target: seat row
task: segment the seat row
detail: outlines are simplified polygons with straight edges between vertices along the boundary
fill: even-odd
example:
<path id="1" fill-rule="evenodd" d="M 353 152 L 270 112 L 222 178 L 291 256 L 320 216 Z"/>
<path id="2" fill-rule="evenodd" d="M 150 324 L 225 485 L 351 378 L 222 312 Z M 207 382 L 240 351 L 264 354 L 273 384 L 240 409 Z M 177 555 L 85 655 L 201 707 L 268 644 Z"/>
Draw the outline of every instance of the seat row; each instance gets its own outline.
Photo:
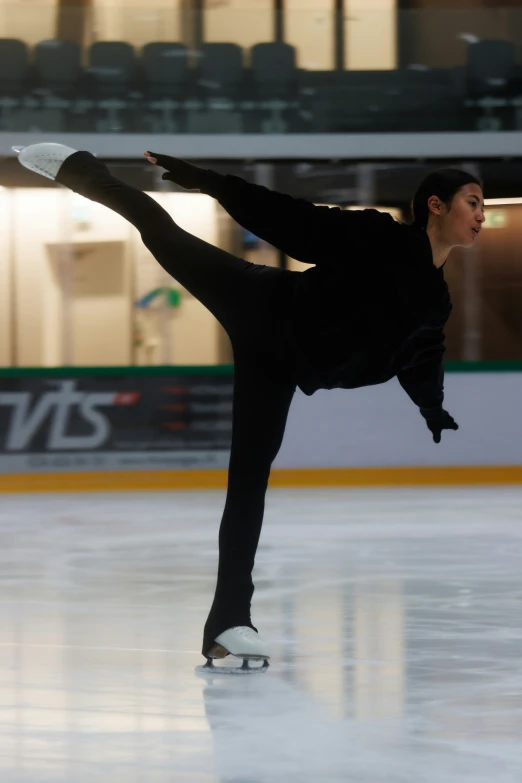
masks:
<path id="1" fill-rule="evenodd" d="M 138 52 L 126 41 L 95 42 L 84 52 L 73 41 L 47 40 L 37 43 L 32 51 L 19 39 L 0 39 L 0 104 L 4 113 L 17 107 L 21 99 L 31 98 L 46 110 L 64 108 L 79 112 L 98 107 L 107 110 L 105 125 L 98 130 L 120 130 L 121 123 L 117 116 L 120 111 L 136 109 L 137 103 L 153 112 L 160 112 L 159 129 L 172 132 L 180 129 L 179 115 L 189 110 L 208 109 L 237 109 L 237 101 L 242 101 L 241 109 L 261 109 L 278 125 L 281 109 L 294 107 L 299 70 L 296 65 L 295 47 L 282 43 L 260 43 L 252 48 L 250 66 L 245 68 L 243 62 L 243 49 L 232 43 L 207 43 L 194 52 L 179 42 L 149 42 Z M 249 100 L 254 103 L 249 108 L 244 104 Z"/>
<path id="2" fill-rule="evenodd" d="M 295 131 L 348 132 L 352 130 L 399 130 L 405 126 L 412 129 L 450 129 L 457 122 L 466 122 L 466 108 L 480 107 L 485 116 L 519 98 L 521 78 L 514 45 L 506 41 L 484 41 L 469 46 L 466 67 L 434 70 L 421 65 L 386 71 L 307 71 L 296 65 L 296 50 L 290 44 L 275 42 L 258 43 L 249 50 L 246 66 L 244 49 L 233 43 L 205 43 L 193 51 L 180 42 L 150 42 L 137 51 L 125 41 L 95 42 L 84 51 L 73 42 L 52 39 L 39 42 L 31 49 L 18 39 L 0 39 L 0 125 L 18 130 L 45 117 L 44 124 L 62 123 L 51 130 L 89 130 L 107 131 L 150 130 L 157 132 L 276 132 Z"/>
<path id="3" fill-rule="evenodd" d="M 249 68 L 244 68 L 242 48 L 232 43 L 206 43 L 194 52 L 180 42 L 150 42 L 137 52 L 129 43 L 122 41 L 106 41 L 93 43 L 84 53 L 73 41 L 47 40 L 37 43 L 31 52 L 23 41 L 12 39 L 0 39 L 0 88 L 2 92 L 17 90 L 26 83 L 48 87 L 55 91 L 66 91 L 76 87 L 87 77 L 99 87 L 111 93 L 125 87 L 142 85 L 151 90 L 175 89 L 184 86 L 194 86 L 194 81 L 210 90 L 230 89 L 241 85 L 249 75 L 253 83 L 268 84 L 274 89 L 280 89 L 297 77 L 296 54 L 294 47 L 284 43 L 259 43 L 252 48 Z"/>

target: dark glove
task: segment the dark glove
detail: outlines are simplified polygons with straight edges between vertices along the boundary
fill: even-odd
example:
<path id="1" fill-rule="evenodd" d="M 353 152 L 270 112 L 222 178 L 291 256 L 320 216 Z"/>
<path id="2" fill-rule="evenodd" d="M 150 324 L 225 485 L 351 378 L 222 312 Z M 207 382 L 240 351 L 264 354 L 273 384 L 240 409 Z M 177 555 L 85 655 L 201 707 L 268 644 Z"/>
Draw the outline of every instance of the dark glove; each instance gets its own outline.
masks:
<path id="1" fill-rule="evenodd" d="M 172 181 L 184 188 L 190 190 L 200 190 L 203 184 L 207 170 L 173 157 L 148 151 L 147 154 L 155 158 L 158 165 L 168 170 L 162 175 L 162 179 Z"/>
<path id="2" fill-rule="evenodd" d="M 441 439 L 441 434 L 443 430 L 457 430 L 459 429 L 458 425 L 449 413 L 441 407 L 426 409 L 420 409 L 421 414 L 425 419 L 427 425 L 433 436 L 434 443 L 440 443 Z"/>

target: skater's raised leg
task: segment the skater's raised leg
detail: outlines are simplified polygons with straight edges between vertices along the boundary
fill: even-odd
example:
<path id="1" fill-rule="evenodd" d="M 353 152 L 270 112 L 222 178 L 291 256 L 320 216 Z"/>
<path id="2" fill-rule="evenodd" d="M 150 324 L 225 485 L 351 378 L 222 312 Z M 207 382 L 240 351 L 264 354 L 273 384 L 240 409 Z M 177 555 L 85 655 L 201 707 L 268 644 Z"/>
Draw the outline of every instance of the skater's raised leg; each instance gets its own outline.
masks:
<path id="1" fill-rule="evenodd" d="M 258 278 L 263 275 L 264 268 L 236 257 L 196 237 L 179 227 L 171 217 L 153 198 L 113 177 L 104 163 L 87 151 L 76 151 L 63 145 L 44 143 L 23 148 L 19 155 L 20 162 L 27 167 L 118 213 L 138 229 L 144 244 L 165 270 L 209 309 L 233 337 L 234 325 L 244 324 L 251 310 L 249 299 L 257 287 Z"/>

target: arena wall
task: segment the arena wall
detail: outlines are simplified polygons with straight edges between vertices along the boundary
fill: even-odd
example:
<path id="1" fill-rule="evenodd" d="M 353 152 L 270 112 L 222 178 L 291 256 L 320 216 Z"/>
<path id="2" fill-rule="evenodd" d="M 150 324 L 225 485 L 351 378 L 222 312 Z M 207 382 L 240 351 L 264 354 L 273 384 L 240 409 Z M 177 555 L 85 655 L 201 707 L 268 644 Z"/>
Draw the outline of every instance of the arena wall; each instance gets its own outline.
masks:
<path id="1" fill-rule="evenodd" d="M 291 409 L 283 445 L 274 465 L 271 486 L 303 486 L 434 485 L 500 483 L 522 483 L 522 365 L 451 365 L 446 375 L 446 408 L 459 423 L 459 432 L 444 431 L 441 444 L 435 444 L 418 410 L 395 380 L 384 385 L 351 391 L 321 391 L 309 398 L 298 391 Z M 0 492 L 45 491 L 225 488 L 227 451 L 197 467 L 167 469 L 158 462 L 158 470 L 144 464 L 120 469 L 108 460 L 106 467 L 93 469 L 87 460 L 80 470 L 70 466 L 54 469 L 56 462 L 31 459 L 26 455 L 7 451 L 5 441 L 0 452 Z M 208 378 L 231 375 L 232 368 L 198 368 Z M 0 373 L 0 398 L 6 377 L 13 378 L 15 370 Z M 8 407 L 0 404 L 0 414 L 7 425 Z M 70 371 L 86 376 L 89 369 Z M 53 371 L 39 370 L 44 378 Z M 136 374 L 136 368 L 128 368 L 128 374 Z M 66 370 L 56 370 L 63 376 Z M 104 374 L 112 372 L 105 367 Z"/>

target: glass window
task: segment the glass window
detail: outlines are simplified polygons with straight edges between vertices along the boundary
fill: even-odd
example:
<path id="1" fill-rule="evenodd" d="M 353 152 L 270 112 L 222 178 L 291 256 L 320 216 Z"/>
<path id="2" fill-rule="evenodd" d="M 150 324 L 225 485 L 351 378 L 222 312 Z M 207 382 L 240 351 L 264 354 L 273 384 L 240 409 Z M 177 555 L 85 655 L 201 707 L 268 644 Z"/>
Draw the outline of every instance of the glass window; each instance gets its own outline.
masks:
<path id="1" fill-rule="evenodd" d="M 507 7 L 507 0 L 496 1 L 488 7 L 481 7 L 485 4 L 476 2 L 472 4 L 460 2 L 445 3 L 435 2 L 425 5 L 421 8 L 411 8 L 400 12 L 402 47 L 401 55 L 406 64 L 421 64 L 434 68 L 449 68 L 466 65 L 469 41 L 475 39 L 497 39 L 514 42 L 519 47 L 522 24 L 522 15 L 520 7 Z"/>
<path id="2" fill-rule="evenodd" d="M 56 31 L 58 4 L 57 0 L 16 0 L 0 0 L 0 38 L 13 38 L 21 40 L 29 45 L 33 45 L 42 40 L 55 38 Z"/>
<path id="3" fill-rule="evenodd" d="M 117 214 L 96 203 L 64 189 L 38 188 L 2 188 L 0 192 L 0 366 L 50 367 L 57 366 L 99 366 L 177 364 L 217 364 L 230 362 L 229 346 L 221 326 L 206 308 L 165 272 L 143 245 L 138 231 Z M 220 231 L 220 206 L 215 200 L 200 193 L 155 193 L 148 194 L 165 208 L 182 228 L 210 243 L 231 250 Z M 29 214 L 32 231 L 27 230 Z"/>
<path id="4" fill-rule="evenodd" d="M 140 47 L 150 42 L 159 41 L 166 41 L 177 42 L 181 40 L 181 27 L 180 10 L 181 0 L 155 0 L 149 5 L 143 0 L 92 0 L 92 15 L 93 41 L 125 41 L 136 47 Z"/>
<path id="5" fill-rule="evenodd" d="M 211 365 L 227 362 L 229 357 L 223 355 L 223 329 L 211 313 L 175 280 L 162 269 L 142 243 L 138 232 L 132 228 L 135 260 L 135 286 L 134 303 L 139 302 L 159 289 L 164 289 L 146 305 L 135 309 L 135 364 Z M 152 192 L 148 194 L 173 216 L 177 224 L 186 231 L 215 246 L 221 246 L 220 241 L 218 202 L 206 195 L 193 193 L 162 193 Z"/>
<path id="6" fill-rule="evenodd" d="M 204 24 L 203 41 L 208 42 L 223 42 L 234 43 L 244 48 L 247 56 L 249 48 L 256 44 L 274 40 L 274 0 L 206 0 L 204 14 Z M 248 55 L 245 62 L 248 66 Z"/>
<path id="7" fill-rule="evenodd" d="M 344 67 L 348 70 L 382 70 L 395 69 L 398 63 L 397 36 L 398 12 L 397 8 L 398 4 L 397 0 L 344 0 L 345 50 L 345 60 Z"/>
<path id="8" fill-rule="evenodd" d="M 298 67 L 309 70 L 329 70 L 334 68 L 334 21 L 335 13 L 333 0 L 285 0 L 284 9 L 284 40 L 296 48 Z"/>

